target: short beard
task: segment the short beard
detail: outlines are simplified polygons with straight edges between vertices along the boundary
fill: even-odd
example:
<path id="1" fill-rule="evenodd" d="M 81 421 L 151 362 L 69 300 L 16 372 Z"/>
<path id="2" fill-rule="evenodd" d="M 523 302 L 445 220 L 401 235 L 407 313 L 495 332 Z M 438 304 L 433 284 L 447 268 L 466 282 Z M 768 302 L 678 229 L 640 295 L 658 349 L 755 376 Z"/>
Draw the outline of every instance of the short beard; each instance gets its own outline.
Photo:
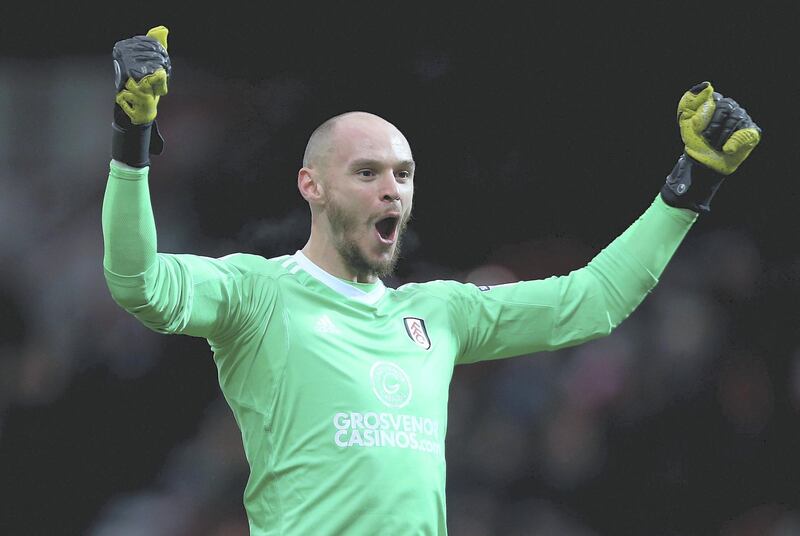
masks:
<path id="1" fill-rule="evenodd" d="M 390 276 L 393 274 L 400 256 L 402 241 L 402 236 L 407 224 L 407 218 L 400 222 L 396 233 L 397 237 L 392 255 L 387 261 L 379 262 L 372 262 L 364 255 L 355 241 L 348 239 L 348 233 L 358 225 L 356 219 L 349 216 L 335 203 L 328 203 L 328 218 L 334 235 L 335 247 L 347 266 L 358 276 L 368 279 L 375 277 L 379 279 Z"/>

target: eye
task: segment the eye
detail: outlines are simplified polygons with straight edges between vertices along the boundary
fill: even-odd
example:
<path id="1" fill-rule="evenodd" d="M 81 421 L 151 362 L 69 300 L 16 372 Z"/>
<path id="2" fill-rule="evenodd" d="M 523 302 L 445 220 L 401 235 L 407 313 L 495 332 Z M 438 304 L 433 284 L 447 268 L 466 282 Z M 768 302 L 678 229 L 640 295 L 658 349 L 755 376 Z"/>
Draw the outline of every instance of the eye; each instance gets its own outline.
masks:
<path id="1" fill-rule="evenodd" d="M 410 171 L 406 170 L 401 170 L 403 171 L 399 171 L 397 175 L 398 179 L 406 180 L 411 179 L 412 176 Z"/>
<path id="2" fill-rule="evenodd" d="M 375 176 L 375 174 L 373 170 L 369 169 L 363 169 L 356 172 L 356 174 L 366 178 L 371 178 Z"/>

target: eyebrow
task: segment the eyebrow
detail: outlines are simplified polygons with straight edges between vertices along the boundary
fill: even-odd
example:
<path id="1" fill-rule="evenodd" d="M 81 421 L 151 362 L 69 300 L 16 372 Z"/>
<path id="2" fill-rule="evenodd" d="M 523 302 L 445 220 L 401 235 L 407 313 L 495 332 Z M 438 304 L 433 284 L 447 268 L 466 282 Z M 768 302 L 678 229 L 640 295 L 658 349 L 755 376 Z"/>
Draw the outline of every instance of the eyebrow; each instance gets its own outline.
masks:
<path id="1" fill-rule="evenodd" d="M 384 162 L 378 160 L 372 159 L 358 159 L 351 163 L 352 168 L 368 167 L 372 168 L 381 167 L 384 165 Z M 404 160 L 397 162 L 397 167 L 401 167 L 405 168 L 414 169 L 415 167 L 415 162 L 412 160 Z"/>

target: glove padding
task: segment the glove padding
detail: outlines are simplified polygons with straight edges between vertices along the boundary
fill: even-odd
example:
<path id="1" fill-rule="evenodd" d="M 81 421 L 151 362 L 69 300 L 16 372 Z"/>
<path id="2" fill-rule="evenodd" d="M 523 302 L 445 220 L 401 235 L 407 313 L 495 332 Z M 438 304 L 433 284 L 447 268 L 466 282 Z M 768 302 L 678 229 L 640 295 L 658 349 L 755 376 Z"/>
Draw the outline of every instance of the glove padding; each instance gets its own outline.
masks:
<path id="1" fill-rule="evenodd" d="M 708 81 L 694 86 L 682 96 L 678 105 L 677 116 L 681 137 L 685 145 L 684 151 L 673 168 L 661 190 L 661 198 L 671 206 L 690 209 L 697 212 L 710 212 L 710 203 L 726 176 L 734 172 L 761 140 L 761 130 L 738 103 L 715 92 Z"/>
<path id="2" fill-rule="evenodd" d="M 761 130 L 738 103 L 715 92 L 710 82 L 704 82 L 695 86 L 685 93 L 679 102 L 677 112 L 678 123 L 686 154 L 701 164 L 718 173 L 727 176 L 734 172 L 761 140 Z"/>
<path id="3" fill-rule="evenodd" d="M 130 119 L 133 125 L 142 125 L 153 122 L 157 114 L 157 107 L 160 97 L 168 93 L 168 82 L 171 72 L 171 64 L 167 51 L 167 27 L 159 26 L 149 30 L 146 36 L 137 36 L 117 42 L 112 50 L 115 72 L 115 84 L 118 92 L 115 101 Z"/>

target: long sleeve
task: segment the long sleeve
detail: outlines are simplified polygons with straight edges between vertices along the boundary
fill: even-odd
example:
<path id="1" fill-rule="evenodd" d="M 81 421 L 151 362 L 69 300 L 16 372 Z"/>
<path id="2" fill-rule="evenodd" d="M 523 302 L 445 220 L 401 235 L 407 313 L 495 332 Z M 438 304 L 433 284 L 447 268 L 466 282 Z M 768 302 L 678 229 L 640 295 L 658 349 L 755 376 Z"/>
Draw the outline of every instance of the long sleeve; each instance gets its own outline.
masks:
<path id="1" fill-rule="evenodd" d="M 103 203 L 102 218 L 104 241 L 104 272 L 107 285 L 114 300 L 149 328 L 160 333 L 184 334 L 220 340 L 253 321 L 254 301 L 265 299 L 263 277 L 257 286 L 253 280 L 259 276 L 254 269 L 262 259 L 255 256 L 236 254 L 217 259 L 187 254 L 157 253 L 156 229 L 147 181 L 149 168 L 136 169 L 120 165 L 112 161 Z"/>
<path id="2" fill-rule="evenodd" d="M 659 195 L 637 221 L 599 253 L 584 267 L 563 276 L 496 286 L 481 290 L 473 285 L 457 285 L 450 300 L 454 319 L 453 328 L 458 333 L 462 348 L 459 362 L 463 363 L 513 356 L 575 345 L 608 334 L 635 310 L 657 283 L 672 256 L 697 218 L 697 214 L 689 210 L 673 208 L 665 204 Z"/>
<path id="3" fill-rule="evenodd" d="M 157 245 L 156 230 L 148 184 L 149 167 L 133 168 L 112 161 L 103 203 L 102 218 L 104 241 L 104 256 L 103 263 L 106 273 L 122 277 L 140 276 L 156 261 Z"/>

